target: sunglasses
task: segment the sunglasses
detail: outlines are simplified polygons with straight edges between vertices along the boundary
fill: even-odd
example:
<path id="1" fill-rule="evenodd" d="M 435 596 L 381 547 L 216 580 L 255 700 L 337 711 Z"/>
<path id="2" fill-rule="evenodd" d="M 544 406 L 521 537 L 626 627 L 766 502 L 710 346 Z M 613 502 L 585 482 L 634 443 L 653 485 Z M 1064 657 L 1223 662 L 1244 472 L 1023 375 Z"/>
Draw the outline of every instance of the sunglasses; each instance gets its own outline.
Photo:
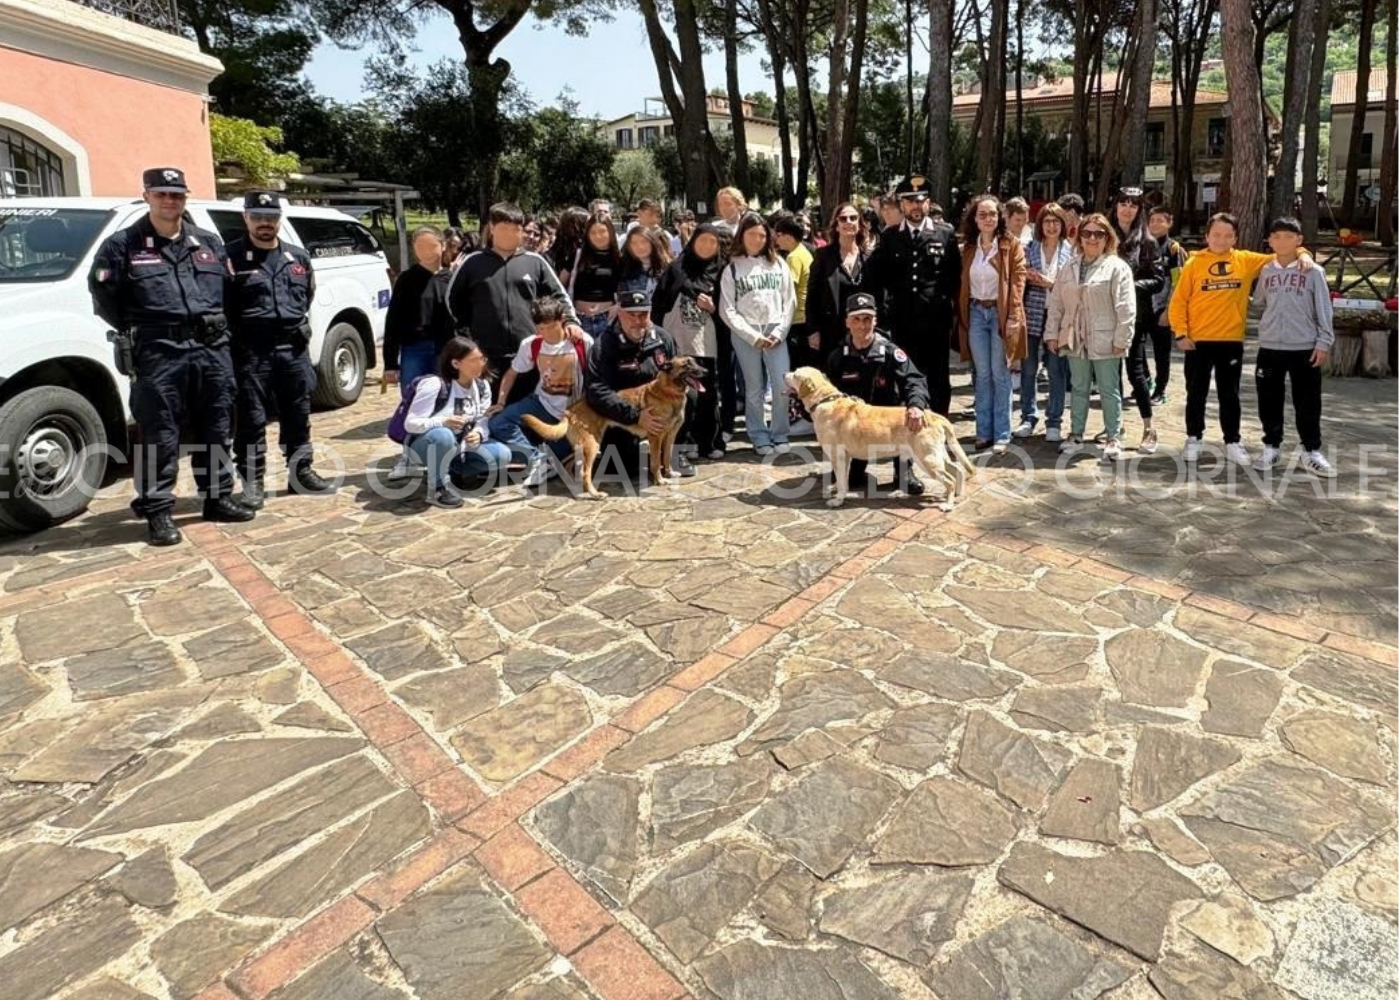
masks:
<path id="1" fill-rule="evenodd" d="M 1100 230 L 1081 230 L 1080 235 L 1082 239 L 1095 240 L 1102 240 L 1107 238 L 1107 232 Z"/>
<path id="2" fill-rule="evenodd" d="M 838 216 L 838 222 L 859 222 L 860 216 L 852 214 L 850 215 L 844 215 Z"/>

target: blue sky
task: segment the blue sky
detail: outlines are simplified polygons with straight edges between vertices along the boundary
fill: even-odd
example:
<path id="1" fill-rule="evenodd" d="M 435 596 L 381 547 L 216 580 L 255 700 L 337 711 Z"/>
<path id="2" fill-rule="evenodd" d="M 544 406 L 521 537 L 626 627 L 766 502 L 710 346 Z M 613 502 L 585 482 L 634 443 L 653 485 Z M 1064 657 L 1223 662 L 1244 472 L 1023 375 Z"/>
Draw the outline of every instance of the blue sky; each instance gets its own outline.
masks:
<path id="1" fill-rule="evenodd" d="M 529 20 L 518 27 L 496 51 L 512 64 L 514 78 L 538 104 L 549 104 L 567 86 L 583 114 L 612 119 L 641 109 L 643 100 L 660 94 L 643 21 L 637 12 L 620 12 L 613 22 L 596 25 L 589 38 L 570 37 L 559 28 Z M 354 101 L 363 96 L 363 66 L 370 50 L 346 51 L 324 42 L 315 52 L 306 72 L 318 92 L 337 100 Z M 460 43 L 446 15 L 428 21 L 419 31 L 411 60 L 423 68 L 444 57 L 461 58 Z M 740 83 L 743 92 L 773 89 L 756 51 L 741 56 Z M 711 88 L 724 85 L 723 52 L 714 52 L 705 58 L 706 82 Z"/>

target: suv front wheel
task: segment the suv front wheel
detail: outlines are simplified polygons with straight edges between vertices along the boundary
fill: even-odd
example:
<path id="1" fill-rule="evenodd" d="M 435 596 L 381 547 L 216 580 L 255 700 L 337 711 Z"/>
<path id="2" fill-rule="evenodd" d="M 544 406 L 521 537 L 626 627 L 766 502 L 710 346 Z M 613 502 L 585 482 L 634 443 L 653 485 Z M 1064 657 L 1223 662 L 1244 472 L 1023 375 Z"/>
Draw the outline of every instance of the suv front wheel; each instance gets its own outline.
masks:
<path id="1" fill-rule="evenodd" d="M 107 462 L 107 438 L 101 416 L 83 396 L 62 386 L 40 386 L 24 391 L 0 406 L 0 528 L 25 531 L 40 530 L 76 516 L 86 509 L 102 484 Z"/>
<path id="2" fill-rule="evenodd" d="M 313 401 L 322 406 L 338 408 L 356 403 L 362 391 L 367 363 L 365 347 L 355 326 L 346 322 L 337 322 L 328 329 L 323 342 L 322 353 L 317 369 L 317 387 L 313 395 Z"/>

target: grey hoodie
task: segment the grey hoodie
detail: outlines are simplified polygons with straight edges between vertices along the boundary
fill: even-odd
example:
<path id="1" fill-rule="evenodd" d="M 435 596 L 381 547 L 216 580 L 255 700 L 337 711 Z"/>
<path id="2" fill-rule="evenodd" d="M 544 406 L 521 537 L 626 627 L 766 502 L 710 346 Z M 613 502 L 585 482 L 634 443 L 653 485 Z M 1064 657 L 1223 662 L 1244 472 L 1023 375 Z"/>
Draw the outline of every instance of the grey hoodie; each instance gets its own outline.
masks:
<path id="1" fill-rule="evenodd" d="M 1292 351 L 1329 350 L 1334 341 L 1332 303 L 1323 270 L 1317 266 L 1303 272 L 1295 263 L 1284 267 L 1275 262 L 1266 264 L 1259 276 L 1254 295 L 1254 302 L 1262 306 L 1263 312 L 1259 325 L 1260 348 Z"/>

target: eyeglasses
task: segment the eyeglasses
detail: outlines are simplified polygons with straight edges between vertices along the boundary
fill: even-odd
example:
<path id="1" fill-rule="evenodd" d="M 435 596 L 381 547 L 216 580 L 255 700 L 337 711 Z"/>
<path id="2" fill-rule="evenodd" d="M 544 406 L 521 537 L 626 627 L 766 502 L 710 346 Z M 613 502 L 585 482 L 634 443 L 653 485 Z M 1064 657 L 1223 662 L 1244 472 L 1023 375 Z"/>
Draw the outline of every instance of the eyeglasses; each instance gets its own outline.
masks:
<path id="1" fill-rule="evenodd" d="M 1082 239 L 1093 240 L 1103 240 L 1107 238 L 1107 232 L 1100 230 L 1081 230 L 1080 235 Z"/>

